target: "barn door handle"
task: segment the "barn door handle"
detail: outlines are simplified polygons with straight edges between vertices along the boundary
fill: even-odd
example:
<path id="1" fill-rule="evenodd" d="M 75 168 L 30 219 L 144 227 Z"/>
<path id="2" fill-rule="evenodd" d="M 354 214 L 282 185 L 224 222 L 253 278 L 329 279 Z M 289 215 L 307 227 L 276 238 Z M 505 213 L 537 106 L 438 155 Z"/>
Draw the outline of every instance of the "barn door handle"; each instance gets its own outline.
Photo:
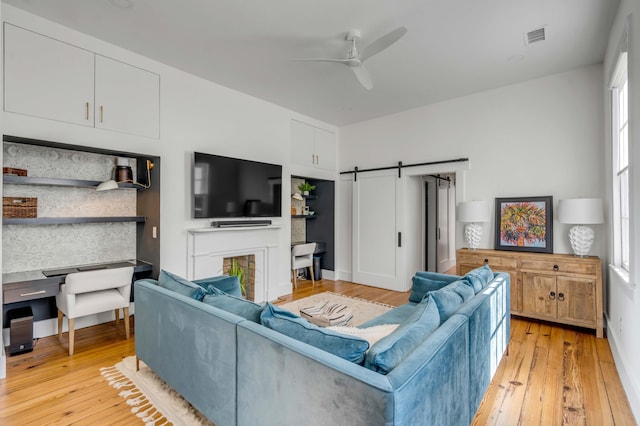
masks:
<path id="1" fill-rule="evenodd" d="M 398 232 L 398 247 L 402 247 L 402 236 L 401 232 Z"/>

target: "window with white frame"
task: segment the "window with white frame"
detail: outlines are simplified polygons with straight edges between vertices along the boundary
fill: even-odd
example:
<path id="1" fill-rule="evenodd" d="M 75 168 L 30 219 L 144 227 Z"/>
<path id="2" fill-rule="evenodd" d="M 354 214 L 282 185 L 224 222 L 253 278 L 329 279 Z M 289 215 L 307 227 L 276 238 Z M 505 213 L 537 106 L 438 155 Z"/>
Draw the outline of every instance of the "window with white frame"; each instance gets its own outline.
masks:
<path id="1" fill-rule="evenodd" d="M 613 187 L 613 215 L 614 247 L 614 261 L 616 265 L 628 271 L 629 267 L 629 148 L 628 115 L 629 106 L 628 95 L 628 72 L 626 51 L 620 54 L 611 84 L 612 94 L 612 135 L 613 149 L 612 153 Z"/>

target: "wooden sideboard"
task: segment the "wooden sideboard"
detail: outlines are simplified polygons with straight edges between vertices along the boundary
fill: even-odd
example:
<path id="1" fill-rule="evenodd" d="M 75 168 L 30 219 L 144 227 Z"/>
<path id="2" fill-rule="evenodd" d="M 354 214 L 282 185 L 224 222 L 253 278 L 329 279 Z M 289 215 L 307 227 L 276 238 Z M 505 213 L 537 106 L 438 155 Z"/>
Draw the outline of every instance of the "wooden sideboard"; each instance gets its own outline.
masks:
<path id="1" fill-rule="evenodd" d="M 515 315 L 594 329 L 598 338 L 603 338 L 603 305 L 601 260 L 594 256 L 582 257 L 566 254 L 545 254 L 481 249 L 477 250 L 459 249 L 457 253 L 457 275 L 463 275 L 473 269 L 488 264 L 493 271 L 509 273 L 511 280 L 511 313 Z"/>

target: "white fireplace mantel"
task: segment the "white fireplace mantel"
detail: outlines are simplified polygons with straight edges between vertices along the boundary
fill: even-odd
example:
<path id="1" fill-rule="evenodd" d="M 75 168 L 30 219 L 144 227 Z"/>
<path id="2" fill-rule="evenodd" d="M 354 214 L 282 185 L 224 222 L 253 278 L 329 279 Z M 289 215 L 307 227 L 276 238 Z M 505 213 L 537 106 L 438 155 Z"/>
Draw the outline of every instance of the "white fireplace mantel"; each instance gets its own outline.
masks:
<path id="1" fill-rule="evenodd" d="M 262 302 L 266 300 L 270 286 L 277 285 L 278 274 L 279 233 L 281 226 L 270 226 L 219 228 L 201 228 L 188 230 L 187 267 L 187 278 L 192 280 L 222 275 L 223 273 L 222 267 L 224 258 L 248 255 L 255 255 L 255 302 Z"/>

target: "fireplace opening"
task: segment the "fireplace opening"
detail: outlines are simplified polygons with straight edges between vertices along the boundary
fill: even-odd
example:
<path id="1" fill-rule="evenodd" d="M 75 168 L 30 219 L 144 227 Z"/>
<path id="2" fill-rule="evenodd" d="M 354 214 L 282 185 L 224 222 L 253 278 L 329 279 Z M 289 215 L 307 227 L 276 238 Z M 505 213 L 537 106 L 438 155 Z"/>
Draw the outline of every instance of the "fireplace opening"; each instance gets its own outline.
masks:
<path id="1" fill-rule="evenodd" d="M 228 275 L 238 275 L 243 291 L 243 296 L 248 300 L 255 301 L 255 254 L 249 254 L 247 255 L 243 255 L 223 258 L 223 274 Z"/>

